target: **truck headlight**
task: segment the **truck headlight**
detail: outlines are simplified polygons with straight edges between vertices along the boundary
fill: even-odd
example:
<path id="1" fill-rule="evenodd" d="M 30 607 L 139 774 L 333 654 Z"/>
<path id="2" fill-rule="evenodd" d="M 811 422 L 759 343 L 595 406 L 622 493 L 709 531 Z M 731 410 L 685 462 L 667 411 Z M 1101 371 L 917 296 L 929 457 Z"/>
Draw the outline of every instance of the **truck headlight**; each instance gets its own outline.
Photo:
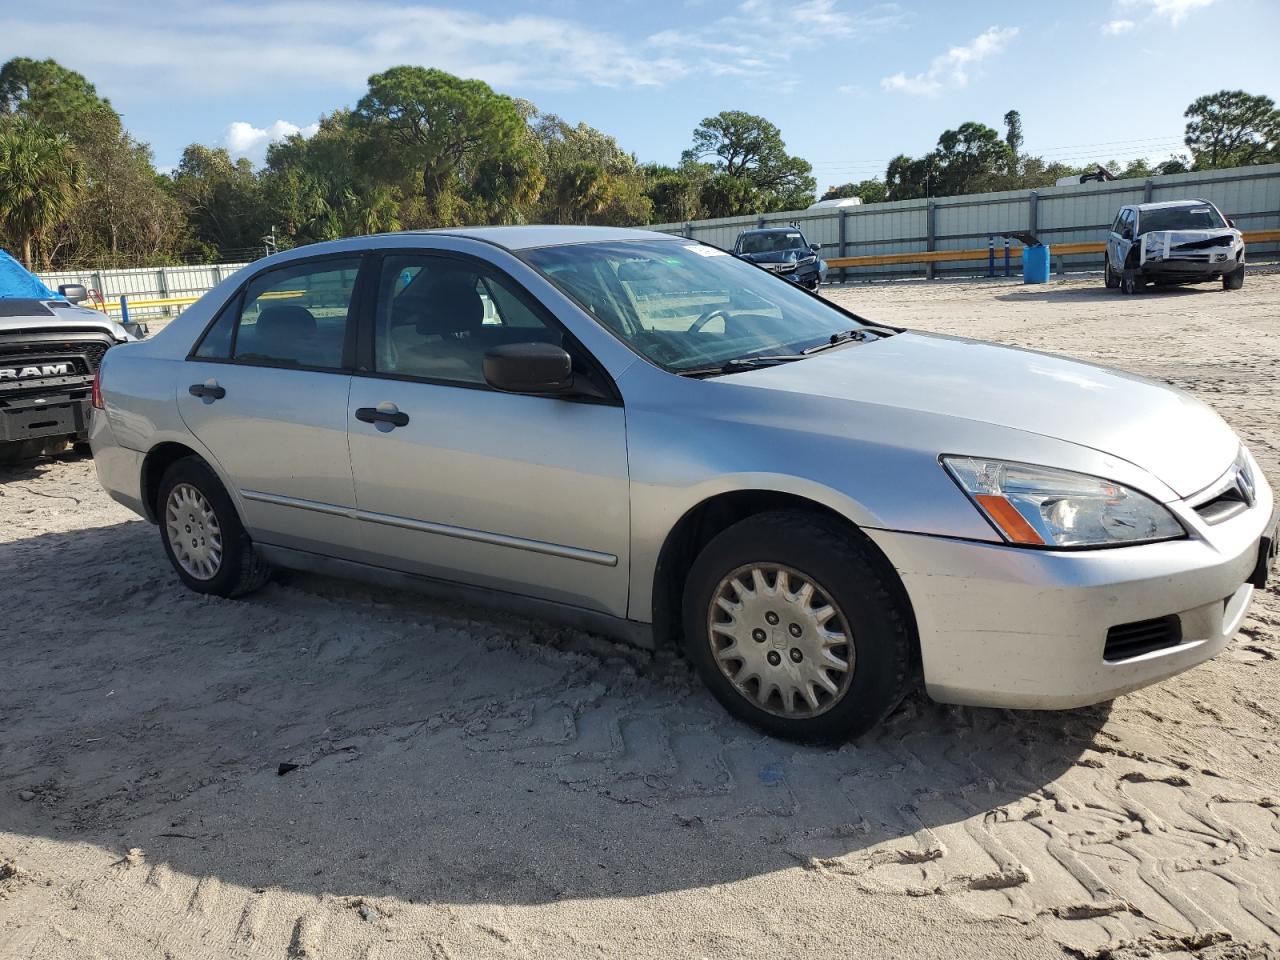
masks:
<path id="1" fill-rule="evenodd" d="M 1028 546 L 1067 547 L 1115 546 L 1175 539 L 1186 535 L 1182 525 L 1165 507 L 1140 492 L 1108 480 L 1064 470 L 1019 463 L 964 457 L 943 457 L 942 462 L 949 474 L 1003 537 L 1010 543 Z"/>

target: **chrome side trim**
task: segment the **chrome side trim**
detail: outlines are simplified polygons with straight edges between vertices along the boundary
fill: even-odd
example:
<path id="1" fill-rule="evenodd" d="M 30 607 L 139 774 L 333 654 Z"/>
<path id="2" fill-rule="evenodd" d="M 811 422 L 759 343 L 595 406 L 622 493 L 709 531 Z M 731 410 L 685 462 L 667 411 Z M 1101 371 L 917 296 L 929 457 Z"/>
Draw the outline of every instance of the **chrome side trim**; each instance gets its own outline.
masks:
<path id="1" fill-rule="evenodd" d="M 385 514 L 332 504 L 243 489 L 240 494 L 247 500 L 300 509 L 372 523 L 465 540 L 516 549 L 611 567 L 617 567 L 618 557 L 614 555 L 575 547 Z"/>
<path id="2" fill-rule="evenodd" d="M 657 642 L 652 625 L 566 604 L 404 572 L 392 569 L 265 543 L 256 543 L 256 548 L 264 560 L 277 566 L 324 575 L 357 580 L 377 586 L 409 590 L 445 602 L 479 606 L 512 614 L 534 617 L 611 637 L 647 649 L 656 649 Z"/>
<path id="3" fill-rule="evenodd" d="M 465 540 L 501 546 L 611 567 L 617 566 L 618 558 L 614 555 L 580 548 L 442 524 L 360 510 L 354 512 L 358 520 Z"/>
<path id="4" fill-rule="evenodd" d="M 240 491 L 242 497 L 247 500 L 282 506 L 292 507 L 319 513 L 356 519 L 357 511 L 353 508 L 328 503 L 261 492 L 245 489 Z"/>

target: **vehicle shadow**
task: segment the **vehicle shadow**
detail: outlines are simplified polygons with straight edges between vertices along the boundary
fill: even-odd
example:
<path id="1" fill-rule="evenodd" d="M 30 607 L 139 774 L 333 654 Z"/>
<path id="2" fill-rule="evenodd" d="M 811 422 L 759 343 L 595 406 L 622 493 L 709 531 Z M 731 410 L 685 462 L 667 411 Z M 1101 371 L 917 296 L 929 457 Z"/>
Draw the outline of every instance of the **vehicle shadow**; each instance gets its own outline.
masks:
<path id="1" fill-rule="evenodd" d="M 994 299 L 1015 303 L 1038 302 L 1079 304 L 1112 301 L 1127 307 L 1140 305 L 1145 298 L 1193 297 L 1201 293 L 1220 291 L 1220 287 L 1200 286 L 1150 286 L 1142 293 L 1135 296 L 1127 296 L 1118 289 L 1106 289 L 1099 280 L 1096 287 L 1059 287 L 1052 285 L 1027 285 L 1008 292 L 995 295 Z"/>
<path id="2" fill-rule="evenodd" d="M 575 631 L 305 575 L 287 575 L 250 598 L 230 602 L 185 591 L 163 561 L 155 528 L 139 521 L 0 544 L 0 609 L 7 610 L 0 657 L 6 692 L 0 711 L 0 835 L 93 843 L 118 854 L 141 847 L 149 864 L 241 886 L 450 903 L 528 904 L 575 898 L 627 897 L 710 886 L 800 866 L 856 874 L 879 869 L 931 870 L 934 881 L 991 889 L 995 878 L 1022 869 L 981 843 L 958 874 L 942 859 L 1012 808 L 1045 802 L 1042 792 L 1104 740 L 1109 707 L 1050 714 L 952 708 L 913 695 L 876 733 L 837 749 L 801 746 L 766 737 L 730 719 L 675 656 L 644 653 Z"/>

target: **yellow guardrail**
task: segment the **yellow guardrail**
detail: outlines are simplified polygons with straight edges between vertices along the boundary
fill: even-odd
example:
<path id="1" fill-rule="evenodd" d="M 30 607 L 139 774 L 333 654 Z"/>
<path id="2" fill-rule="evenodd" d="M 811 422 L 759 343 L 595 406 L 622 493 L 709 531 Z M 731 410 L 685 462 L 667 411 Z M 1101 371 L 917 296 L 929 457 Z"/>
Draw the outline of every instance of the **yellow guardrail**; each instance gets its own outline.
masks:
<path id="1" fill-rule="evenodd" d="M 916 252 L 828 258 L 826 262 L 829 268 L 865 267 L 917 263 L 931 263 L 961 261 L 987 260 L 991 252 L 988 247 L 976 249 Z M 1102 254 L 1107 247 L 1104 241 L 1050 244 L 1051 254 L 1055 256 L 1089 254 Z M 1280 241 L 1280 230 L 1261 230 L 1244 232 L 1245 243 L 1262 243 Z M 1010 248 L 1009 254 L 1011 259 L 1021 259 L 1021 244 Z M 995 252 L 998 258 L 1003 258 L 1003 248 Z"/>
<path id="2" fill-rule="evenodd" d="M 187 296 L 160 298 L 135 299 L 127 293 L 124 297 L 130 310 L 143 310 L 151 308 L 160 308 L 176 306 L 187 306 L 199 300 L 205 294 L 201 293 Z M 256 299 L 265 300 L 287 299 L 304 296 L 307 291 L 298 290 L 294 291 L 278 291 L 262 294 Z M 104 303 L 103 310 L 121 312 L 120 298 Z"/>

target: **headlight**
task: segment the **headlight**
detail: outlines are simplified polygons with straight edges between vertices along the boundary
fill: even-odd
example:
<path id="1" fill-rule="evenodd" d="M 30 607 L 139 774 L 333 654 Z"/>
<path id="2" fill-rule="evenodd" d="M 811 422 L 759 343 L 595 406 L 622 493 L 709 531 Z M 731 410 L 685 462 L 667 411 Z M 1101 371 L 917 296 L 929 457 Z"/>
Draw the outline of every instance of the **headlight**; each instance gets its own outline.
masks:
<path id="1" fill-rule="evenodd" d="M 1186 535 L 1182 526 L 1165 507 L 1141 493 L 1114 482 L 1074 472 L 1019 463 L 963 457 L 943 457 L 943 464 L 952 477 L 1008 542 L 1022 545 L 1068 547 L 1123 545 L 1173 539 Z"/>

